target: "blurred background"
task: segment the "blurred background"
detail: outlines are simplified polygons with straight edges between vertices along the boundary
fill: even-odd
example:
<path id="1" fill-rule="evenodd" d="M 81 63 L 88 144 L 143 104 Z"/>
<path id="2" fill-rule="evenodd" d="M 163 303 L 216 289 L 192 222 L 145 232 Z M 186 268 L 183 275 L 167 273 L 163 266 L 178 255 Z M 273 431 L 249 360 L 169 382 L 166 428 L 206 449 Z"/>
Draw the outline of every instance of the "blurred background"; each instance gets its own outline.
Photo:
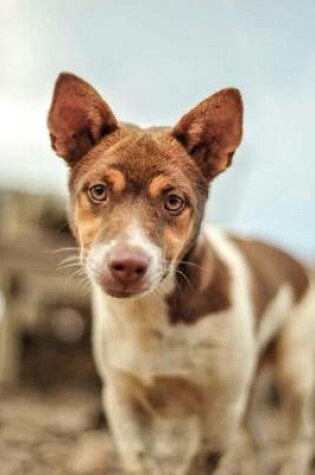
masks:
<path id="1" fill-rule="evenodd" d="M 66 223 L 65 205 L 67 172 L 63 162 L 51 152 L 46 126 L 46 116 L 55 79 L 61 70 L 71 71 L 87 80 L 100 91 L 119 119 L 146 126 L 174 124 L 184 113 L 214 91 L 229 86 L 241 88 L 245 105 L 245 135 L 232 168 L 213 185 L 207 220 L 269 239 L 284 246 L 309 263 L 315 262 L 315 164 L 313 147 L 315 88 L 315 4 L 313 0 L 259 1 L 247 0 L 197 1 L 91 0 L 31 0 L 2 0 L 0 5 L 0 220 L 0 379 L 7 384 L 19 383 L 19 388 L 2 395 L 0 417 L 0 458 L 6 462 L 4 475 L 71 473 L 83 474 L 103 472 L 104 463 L 111 464 L 106 473 L 117 473 L 111 454 L 98 430 L 105 423 L 99 411 L 98 382 L 90 356 L 90 315 L 88 289 L 70 269 L 60 269 L 59 263 L 73 253 L 74 244 Z M 66 463 L 60 472 L 60 459 Z"/>

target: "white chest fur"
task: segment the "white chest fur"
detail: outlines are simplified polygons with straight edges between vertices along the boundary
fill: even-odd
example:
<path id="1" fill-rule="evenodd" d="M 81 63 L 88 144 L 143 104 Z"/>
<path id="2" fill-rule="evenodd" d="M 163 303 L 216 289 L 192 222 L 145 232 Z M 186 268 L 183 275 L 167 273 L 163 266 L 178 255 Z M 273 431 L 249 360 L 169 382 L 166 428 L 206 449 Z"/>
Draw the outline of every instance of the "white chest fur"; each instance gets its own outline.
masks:
<path id="1" fill-rule="evenodd" d="M 249 379 L 254 359 L 249 357 L 254 353 L 252 316 L 248 288 L 248 277 L 241 258 L 221 234 L 211 231 L 208 236 L 216 250 L 228 265 L 232 275 L 232 305 L 228 310 L 207 316 L 190 325 L 182 324 L 170 325 L 167 313 L 167 305 L 162 297 L 158 295 L 138 301 L 124 301 L 107 297 L 98 289 L 94 289 L 94 330 L 93 334 L 95 358 L 100 372 L 105 378 L 110 377 L 113 372 L 127 373 L 134 376 L 146 385 L 152 385 L 157 378 L 183 378 L 198 385 L 218 387 L 219 384 L 229 385 L 235 389 Z"/>

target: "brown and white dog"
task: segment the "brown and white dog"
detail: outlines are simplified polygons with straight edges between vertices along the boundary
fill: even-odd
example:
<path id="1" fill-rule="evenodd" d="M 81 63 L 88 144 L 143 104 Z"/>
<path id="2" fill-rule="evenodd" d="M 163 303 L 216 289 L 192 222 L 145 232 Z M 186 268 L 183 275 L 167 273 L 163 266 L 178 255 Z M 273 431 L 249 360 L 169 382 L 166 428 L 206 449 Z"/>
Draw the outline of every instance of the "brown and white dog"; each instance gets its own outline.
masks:
<path id="1" fill-rule="evenodd" d="M 288 450 L 279 473 L 296 475 L 307 473 L 307 457 L 301 456 L 300 444 L 306 435 L 314 383 L 315 317 L 315 288 L 305 269 L 294 259 L 279 249 L 260 242 L 229 235 L 213 227 L 203 227 L 202 222 L 210 183 L 229 166 L 242 137 L 242 101 L 238 89 L 225 89 L 209 97 L 181 118 L 175 127 L 143 129 L 118 122 L 108 105 L 90 84 L 71 74 L 63 72 L 56 82 L 48 123 L 53 149 L 65 159 L 70 169 L 70 221 L 73 232 L 81 248 L 83 261 L 93 285 L 94 320 L 93 341 L 96 364 L 104 383 L 103 401 L 112 432 L 126 472 L 136 475 L 164 474 L 153 455 L 147 433 L 154 435 L 154 424 L 163 418 L 171 424 L 182 423 L 181 437 L 188 443 L 184 455 L 174 474 L 193 472 L 205 462 L 205 473 L 224 471 L 224 460 L 219 461 L 231 444 L 247 413 L 256 374 L 266 351 L 272 342 L 276 378 L 288 416 Z"/>

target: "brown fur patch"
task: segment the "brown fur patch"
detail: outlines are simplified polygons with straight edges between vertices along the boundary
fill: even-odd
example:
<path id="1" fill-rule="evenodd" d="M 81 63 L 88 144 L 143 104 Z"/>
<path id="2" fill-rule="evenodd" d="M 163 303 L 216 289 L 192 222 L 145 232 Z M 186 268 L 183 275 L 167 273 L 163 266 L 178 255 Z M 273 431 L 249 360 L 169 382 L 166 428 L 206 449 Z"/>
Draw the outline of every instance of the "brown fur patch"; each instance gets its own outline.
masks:
<path id="1" fill-rule="evenodd" d="M 111 183 L 112 187 L 115 192 L 120 192 L 124 190 L 126 186 L 126 180 L 123 174 L 123 173 L 116 169 L 110 169 L 106 171 L 106 175 L 105 176 L 107 180 Z"/>
<path id="2" fill-rule="evenodd" d="M 232 304 L 231 300 L 230 277 L 228 269 L 225 263 L 217 256 L 207 241 L 195 247 L 189 252 L 178 266 L 176 280 L 177 278 L 176 288 L 170 296 L 168 300 L 169 306 L 169 317 L 172 324 L 180 323 L 193 324 L 201 318 L 210 314 L 220 312 L 228 309 Z"/>
<path id="3" fill-rule="evenodd" d="M 146 394 L 147 400 L 154 411 L 163 416 L 170 414 L 174 417 L 179 417 L 190 413 L 200 414 L 204 406 L 204 403 L 202 391 L 193 383 L 185 378 L 173 376 L 171 377 L 164 376 L 154 378 L 154 385 L 146 389 Z M 170 402 L 173 404 L 170 406 Z"/>
<path id="4" fill-rule="evenodd" d="M 170 185 L 170 181 L 169 178 L 163 175 L 159 175 L 155 177 L 154 177 L 149 185 L 149 190 L 148 188 L 149 195 L 153 198 L 157 198 L 163 191 L 166 187 Z"/>
<path id="5" fill-rule="evenodd" d="M 176 225 L 170 226 L 165 226 L 163 229 L 163 236 L 164 252 L 167 262 L 178 261 L 179 257 L 184 253 L 187 246 L 193 233 L 192 224 L 193 223 L 191 210 L 188 208 L 183 211 L 183 213 L 177 218 Z"/>
<path id="6" fill-rule="evenodd" d="M 305 293 L 309 285 L 309 280 L 305 269 L 300 263 L 288 254 L 277 248 L 259 241 L 242 239 L 238 237 L 232 236 L 231 238 L 244 255 L 248 263 L 252 276 L 252 291 L 257 321 L 261 319 L 269 304 L 276 295 L 282 285 L 286 283 L 290 285 L 294 294 L 295 302 L 299 302 Z"/>
<path id="7" fill-rule="evenodd" d="M 101 223 L 101 219 L 99 216 L 95 216 L 93 212 L 90 209 L 88 203 L 82 203 L 87 201 L 87 197 L 83 196 L 82 195 L 75 205 L 75 209 L 74 216 L 72 220 L 73 224 L 73 231 L 81 247 L 82 248 L 90 246 L 94 240 L 98 233 L 100 228 Z"/>

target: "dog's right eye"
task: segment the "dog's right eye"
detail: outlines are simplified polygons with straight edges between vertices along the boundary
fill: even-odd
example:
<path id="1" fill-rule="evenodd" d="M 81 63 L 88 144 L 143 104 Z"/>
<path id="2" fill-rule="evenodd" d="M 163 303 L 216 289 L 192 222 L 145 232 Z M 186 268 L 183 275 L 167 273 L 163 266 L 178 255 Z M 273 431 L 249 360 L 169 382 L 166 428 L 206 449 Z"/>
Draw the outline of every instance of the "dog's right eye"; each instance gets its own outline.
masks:
<path id="1" fill-rule="evenodd" d="M 88 190 L 88 194 L 91 201 L 96 202 L 102 202 L 106 200 L 108 196 L 108 190 L 106 185 L 102 183 L 101 183 L 91 186 Z"/>

